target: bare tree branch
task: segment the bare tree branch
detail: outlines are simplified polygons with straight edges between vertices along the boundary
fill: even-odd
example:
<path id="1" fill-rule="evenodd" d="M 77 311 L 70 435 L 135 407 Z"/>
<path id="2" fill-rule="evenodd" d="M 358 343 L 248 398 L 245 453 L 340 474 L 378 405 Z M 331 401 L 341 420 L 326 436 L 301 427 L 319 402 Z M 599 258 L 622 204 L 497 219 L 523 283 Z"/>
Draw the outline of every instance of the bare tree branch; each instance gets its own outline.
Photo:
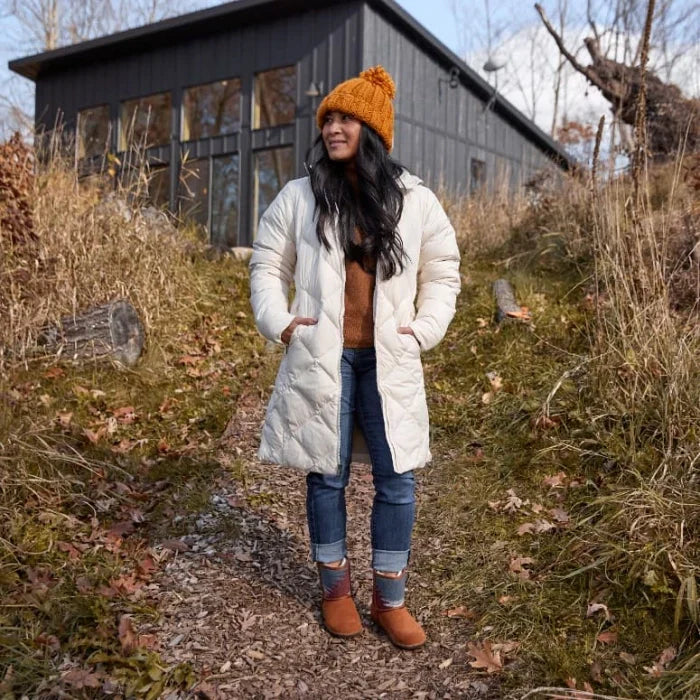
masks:
<path id="1" fill-rule="evenodd" d="M 603 91 L 605 86 L 594 72 L 587 67 L 581 65 L 565 46 L 562 39 L 558 34 L 549 21 L 541 5 L 536 2 L 535 8 L 540 16 L 546 28 L 555 41 L 560 51 L 577 71 L 581 73 L 594 85 Z M 594 44 L 596 52 L 599 53 L 597 44 Z M 593 43 L 595 41 L 590 39 L 586 41 Z M 591 50 L 587 43 L 587 47 Z"/>

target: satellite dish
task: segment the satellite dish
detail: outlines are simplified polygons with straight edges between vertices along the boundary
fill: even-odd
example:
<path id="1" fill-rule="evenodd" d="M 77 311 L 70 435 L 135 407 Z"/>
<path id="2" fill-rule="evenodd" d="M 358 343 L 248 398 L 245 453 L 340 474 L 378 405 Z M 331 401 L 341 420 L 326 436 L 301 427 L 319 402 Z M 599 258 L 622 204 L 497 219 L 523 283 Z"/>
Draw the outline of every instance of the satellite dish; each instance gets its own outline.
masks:
<path id="1" fill-rule="evenodd" d="M 500 69 L 506 65 L 506 61 L 497 58 L 489 57 L 483 66 L 483 70 L 487 72 L 494 72 Z"/>

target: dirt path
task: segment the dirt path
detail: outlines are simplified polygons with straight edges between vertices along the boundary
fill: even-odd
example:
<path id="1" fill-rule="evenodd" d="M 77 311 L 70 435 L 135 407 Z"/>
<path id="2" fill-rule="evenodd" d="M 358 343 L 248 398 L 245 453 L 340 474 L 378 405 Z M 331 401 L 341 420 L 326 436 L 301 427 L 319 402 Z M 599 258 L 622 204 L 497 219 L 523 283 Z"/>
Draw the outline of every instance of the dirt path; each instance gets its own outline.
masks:
<path id="1" fill-rule="evenodd" d="M 465 649 L 470 627 L 464 620 L 447 619 L 431 593 L 430 581 L 423 578 L 421 562 L 428 562 L 437 543 L 415 541 L 415 555 L 409 582 L 409 603 L 427 630 L 430 642 L 419 652 L 398 651 L 369 620 L 371 581 L 368 528 L 372 489 L 368 467 L 354 468 L 348 495 L 349 542 L 357 604 L 366 626 L 364 634 L 353 640 L 336 640 L 322 628 L 317 607 L 319 593 L 316 572 L 308 554 L 305 520 L 303 476 L 293 470 L 261 465 L 254 457 L 264 407 L 256 396 L 243 396 L 222 440 L 219 458 L 224 469 L 207 511 L 196 516 L 179 542 L 165 543 L 177 551 L 156 580 L 163 619 L 149 630 L 168 641 L 161 655 L 169 663 L 189 661 L 205 682 L 198 687 L 202 696 L 214 698 L 379 698 L 501 698 L 492 678 L 470 674 Z M 429 490 L 420 486 L 419 517 L 432 517 Z M 225 476 L 234 469 L 240 474 L 244 464 L 244 479 Z M 436 455 L 434 468 L 439 468 L 440 456 Z"/>

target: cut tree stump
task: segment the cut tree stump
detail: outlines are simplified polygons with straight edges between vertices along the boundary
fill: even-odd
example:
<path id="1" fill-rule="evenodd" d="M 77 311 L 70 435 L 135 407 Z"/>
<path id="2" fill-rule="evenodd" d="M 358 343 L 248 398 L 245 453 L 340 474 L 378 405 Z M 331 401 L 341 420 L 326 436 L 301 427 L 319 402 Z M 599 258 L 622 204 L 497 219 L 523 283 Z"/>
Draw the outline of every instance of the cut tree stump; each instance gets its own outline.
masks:
<path id="1" fill-rule="evenodd" d="M 526 307 L 521 307 L 516 301 L 514 292 L 510 283 L 504 279 L 498 279 L 493 284 L 493 293 L 495 297 L 497 305 L 497 322 L 500 323 L 509 319 L 513 320 L 528 321 L 531 319 L 529 312 Z"/>
<path id="2" fill-rule="evenodd" d="M 42 350 L 48 352 L 56 352 L 74 360 L 95 359 L 112 359 L 128 367 L 133 366 L 137 361 L 143 349 L 145 338 L 144 327 L 134 307 L 126 299 L 119 299 L 91 309 L 79 316 L 62 318 L 57 326 L 44 327 L 39 335 L 38 343 Z"/>

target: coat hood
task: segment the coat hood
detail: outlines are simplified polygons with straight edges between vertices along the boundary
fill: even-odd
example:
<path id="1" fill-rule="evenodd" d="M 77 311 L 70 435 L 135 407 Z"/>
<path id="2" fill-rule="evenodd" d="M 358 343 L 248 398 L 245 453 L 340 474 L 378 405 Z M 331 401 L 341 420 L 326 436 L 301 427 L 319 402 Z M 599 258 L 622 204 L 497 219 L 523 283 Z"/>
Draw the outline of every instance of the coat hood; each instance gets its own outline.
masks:
<path id="1" fill-rule="evenodd" d="M 423 184 L 422 179 L 410 173 L 405 167 L 398 179 L 406 190 L 410 190 Z"/>

